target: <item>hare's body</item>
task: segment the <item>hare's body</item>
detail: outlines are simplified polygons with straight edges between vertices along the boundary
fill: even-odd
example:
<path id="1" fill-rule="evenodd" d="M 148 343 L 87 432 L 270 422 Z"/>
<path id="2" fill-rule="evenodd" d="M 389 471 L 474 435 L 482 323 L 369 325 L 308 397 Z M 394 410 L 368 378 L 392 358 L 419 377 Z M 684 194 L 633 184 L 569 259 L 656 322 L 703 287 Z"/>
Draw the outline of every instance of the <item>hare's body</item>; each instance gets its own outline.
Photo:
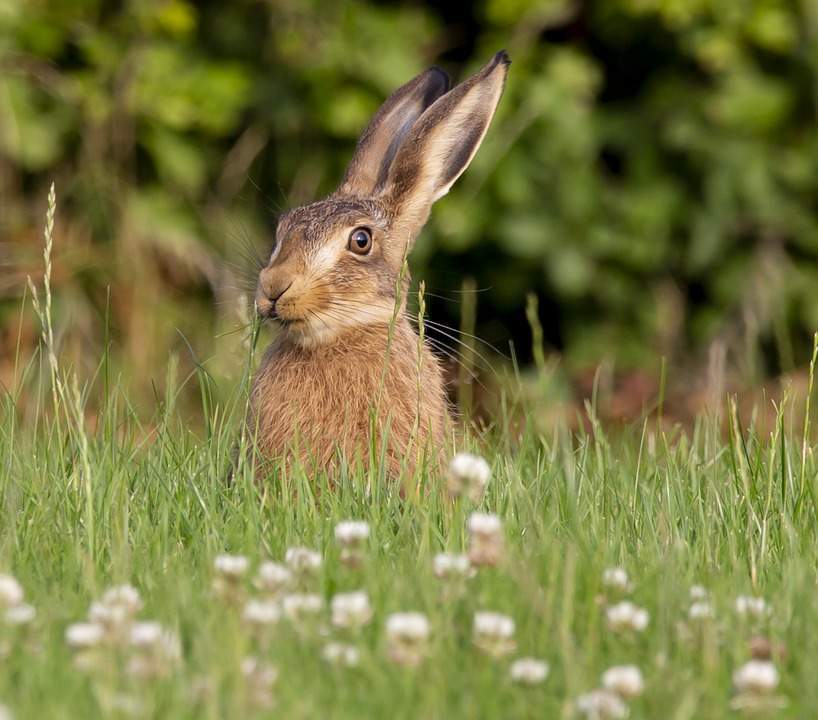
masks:
<path id="1" fill-rule="evenodd" d="M 447 74 L 433 67 L 397 90 L 383 105 L 364 132 L 338 191 L 328 198 L 287 212 L 280 218 L 270 260 L 260 274 L 256 295 L 258 313 L 279 323 L 282 331 L 267 352 L 255 380 L 247 426 L 263 457 L 274 461 L 300 459 L 309 467 L 331 467 L 339 457 L 350 463 L 368 461 L 371 451 L 387 458 L 391 476 L 424 463 L 437 468 L 446 435 L 447 401 L 439 364 L 411 327 L 403 310 L 409 285 L 405 260 L 436 199 L 444 195 L 470 162 L 485 135 L 503 90 L 509 59 L 500 52 L 481 71 L 450 91 Z"/>
<path id="2" fill-rule="evenodd" d="M 275 458 L 296 455 L 305 466 L 329 467 L 338 456 L 368 464 L 370 447 L 378 458 L 384 449 L 391 474 L 396 477 L 403 463 L 410 470 L 425 459 L 433 465 L 437 462 L 435 454 L 443 446 L 448 415 L 440 365 L 426 346 L 421 348 L 419 338 L 404 317 L 395 321 L 391 335 L 386 325 L 369 325 L 348 330 L 335 342 L 305 348 L 282 337 L 272 344 L 265 355 L 253 386 L 250 422 L 263 456 Z"/>

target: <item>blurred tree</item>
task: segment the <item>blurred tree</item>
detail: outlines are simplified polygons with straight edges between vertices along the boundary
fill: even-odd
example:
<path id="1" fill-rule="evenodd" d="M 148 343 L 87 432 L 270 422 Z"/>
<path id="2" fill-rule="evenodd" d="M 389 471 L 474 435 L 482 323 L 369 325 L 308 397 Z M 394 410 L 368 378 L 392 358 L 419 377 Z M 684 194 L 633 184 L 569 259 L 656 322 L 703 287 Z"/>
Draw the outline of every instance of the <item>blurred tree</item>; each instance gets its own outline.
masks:
<path id="1" fill-rule="evenodd" d="M 0 0 L 0 339 L 3 382 L 11 373 L 24 278 L 39 264 L 39 232 L 46 188 L 55 179 L 61 197 L 55 265 L 58 323 L 63 344 L 90 362 L 103 340 L 107 315 L 126 361 L 139 368 L 145 382 L 162 368 L 170 349 L 211 348 L 214 332 L 235 322 L 239 292 L 252 286 L 252 271 L 242 259 L 249 249 L 265 255 L 278 210 L 333 190 L 361 128 L 387 93 L 424 67 L 438 61 L 460 77 L 504 46 L 515 62 L 497 120 L 469 172 L 437 207 L 412 261 L 432 292 L 454 300 L 463 276 L 475 276 L 479 288 L 477 334 L 504 348 L 512 338 L 523 360 L 530 354 L 524 297 L 536 290 L 546 342 L 564 354 L 568 369 L 594 365 L 606 356 L 628 367 L 657 367 L 657 353 L 695 362 L 715 337 L 741 350 L 747 374 L 773 373 L 803 362 L 818 319 L 818 207 L 818 7 L 810 0 L 745 0 L 733 4 L 710 0 L 488 0 L 473 4 L 295 0 L 217 2 L 176 0 Z M 431 316 L 457 326 L 459 305 L 431 297 Z M 22 342 L 33 344 L 36 333 L 26 324 Z"/>

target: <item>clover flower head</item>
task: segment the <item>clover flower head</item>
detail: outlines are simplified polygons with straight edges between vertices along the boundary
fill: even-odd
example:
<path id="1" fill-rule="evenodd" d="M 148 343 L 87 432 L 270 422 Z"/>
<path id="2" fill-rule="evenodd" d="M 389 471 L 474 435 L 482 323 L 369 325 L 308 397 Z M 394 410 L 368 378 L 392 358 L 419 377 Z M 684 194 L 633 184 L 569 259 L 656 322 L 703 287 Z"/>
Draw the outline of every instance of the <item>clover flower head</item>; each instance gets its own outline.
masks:
<path id="1" fill-rule="evenodd" d="M 540 659 L 528 657 L 516 659 L 510 666 L 510 676 L 513 682 L 525 685 L 534 685 L 539 684 L 545 681 L 550 670 L 548 663 Z"/>
<path id="2" fill-rule="evenodd" d="M 649 612 L 629 601 L 623 601 L 607 608 L 606 613 L 608 628 L 615 632 L 628 631 L 641 632 L 646 628 L 649 622 Z"/>
<path id="3" fill-rule="evenodd" d="M 322 656 L 329 664 L 341 667 L 354 667 L 358 665 L 360 661 L 360 654 L 357 648 L 353 645 L 337 642 L 330 642 L 325 645 L 322 651 Z"/>
<path id="4" fill-rule="evenodd" d="M 493 612 L 480 611 L 475 613 L 473 624 L 473 642 L 482 651 L 494 657 L 499 657 L 512 653 L 516 646 L 514 641 L 515 625 L 514 620 L 508 616 Z"/>
<path id="5" fill-rule="evenodd" d="M 340 593 L 335 595 L 331 602 L 331 610 L 332 624 L 337 627 L 347 629 L 357 629 L 369 622 L 372 616 L 372 609 L 367 593 L 363 591 L 354 591 L 356 592 Z"/>
<path id="6" fill-rule="evenodd" d="M 250 625 L 257 626 L 268 626 L 273 625 L 279 622 L 282 613 L 280 605 L 276 602 L 271 600 L 263 600 L 251 599 L 246 603 L 242 613 L 242 619 Z"/>
<path id="7" fill-rule="evenodd" d="M 236 581 L 243 577 L 246 573 L 249 567 L 249 561 L 247 557 L 242 555 L 233 555 L 224 553 L 216 556 L 214 560 L 214 569 L 218 575 L 227 580 Z"/>
<path id="8" fill-rule="evenodd" d="M 267 594 L 276 595 L 286 590 L 292 584 L 292 572 L 289 568 L 282 564 L 270 561 L 266 561 L 259 565 L 254 584 L 257 589 L 262 592 Z"/>
<path id="9" fill-rule="evenodd" d="M 399 665 L 410 666 L 416 666 L 421 662 L 426 653 L 428 640 L 430 635 L 430 624 L 428 619 L 424 614 L 416 612 L 401 612 L 392 614 L 386 619 L 386 635 L 388 647 L 388 655 L 391 661 Z"/>
<path id="10" fill-rule="evenodd" d="M 589 720 L 620 720 L 627 717 L 628 713 L 627 705 L 616 693 L 603 689 L 597 689 L 579 696 L 576 701 L 577 710 Z"/>
<path id="11" fill-rule="evenodd" d="M 644 690 L 644 682 L 642 674 L 639 668 L 634 665 L 613 666 L 604 672 L 601 679 L 603 688 L 613 692 L 623 698 L 628 699 L 641 695 Z"/>
<path id="12" fill-rule="evenodd" d="M 24 592 L 22 587 L 14 576 L 7 574 L 0 574 L 0 609 L 13 607 L 22 603 L 24 598 Z"/>
<path id="13" fill-rule="evenodd" d="M 737 691 L 741 693 L 759 694 L 770 693 L 778 687 L 780 679 L 777 667 L 769 660 L 750 660 L 735 671 L 733 675 L 733 683 Z"/>
<path id="14" fill-rule="evenodd" d="M 454 456 L 450 463 L 448 473 L 448 491 L 453 496 L 458 496 L 465 493 L 473 503 L 477 503 L 481 501 L 484 495 L 491 476 L 491 470 L 485 459 L 479 456 L 463 452 Z"/>

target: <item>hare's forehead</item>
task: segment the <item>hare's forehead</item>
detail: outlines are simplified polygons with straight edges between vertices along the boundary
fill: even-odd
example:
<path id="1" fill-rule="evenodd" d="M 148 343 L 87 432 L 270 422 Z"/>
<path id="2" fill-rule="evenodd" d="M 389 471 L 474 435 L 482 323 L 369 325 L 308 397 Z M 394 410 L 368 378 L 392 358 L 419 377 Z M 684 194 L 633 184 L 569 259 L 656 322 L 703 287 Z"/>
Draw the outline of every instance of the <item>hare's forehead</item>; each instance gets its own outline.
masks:
<path id="1" fill-rule="evenodd" d="M 277 240 L 286 242 L 289 238 L 304 246 L 305 250 L 318 250 L 331 238 L 335 237 L 339 232 L 361 225 L 383 228 L 386 224 L 386 214 L 377 203 L 369 201 L 331 201 L 327 200 L 291 210 L 286 213 L 280 218 L 276 232 Z"/>

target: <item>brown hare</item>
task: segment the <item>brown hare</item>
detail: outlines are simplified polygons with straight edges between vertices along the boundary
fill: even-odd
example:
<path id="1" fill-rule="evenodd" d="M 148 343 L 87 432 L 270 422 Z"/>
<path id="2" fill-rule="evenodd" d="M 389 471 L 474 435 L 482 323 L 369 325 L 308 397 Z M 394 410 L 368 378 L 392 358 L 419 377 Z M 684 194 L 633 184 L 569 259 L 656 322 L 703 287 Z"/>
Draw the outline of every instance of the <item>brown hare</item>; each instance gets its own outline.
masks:
<path id="1" fill-rule="evenodd" d="M 309 467 L 330 468 L 339 458 L 348 463 L 367 462 L 371 452 L 386 458 L 391 477 L 424 463 L 436 468 L 446 439 L 449 413 L 440 363 L 412 328 L 404 310 L 409 281 L 404 262 L 435 201 L 444 195 L 466 168 L 482 142 L 500 99 L 510 62 L 505 52 L 500 52 L 475 75 L 449 91 L 448 75 L 434 66 L 398 89 L 381 107 L 363 133 L 338 190 L 328 198 L 285 213 L 278 222 L 274 247 L 267 266 L 260 272 L 255 299 L 258 314 L 279 323 L 280 331 L 266 352 L 253 382 L 246 428 L 264 459 L 286 461 L 296 458 Z"/>

